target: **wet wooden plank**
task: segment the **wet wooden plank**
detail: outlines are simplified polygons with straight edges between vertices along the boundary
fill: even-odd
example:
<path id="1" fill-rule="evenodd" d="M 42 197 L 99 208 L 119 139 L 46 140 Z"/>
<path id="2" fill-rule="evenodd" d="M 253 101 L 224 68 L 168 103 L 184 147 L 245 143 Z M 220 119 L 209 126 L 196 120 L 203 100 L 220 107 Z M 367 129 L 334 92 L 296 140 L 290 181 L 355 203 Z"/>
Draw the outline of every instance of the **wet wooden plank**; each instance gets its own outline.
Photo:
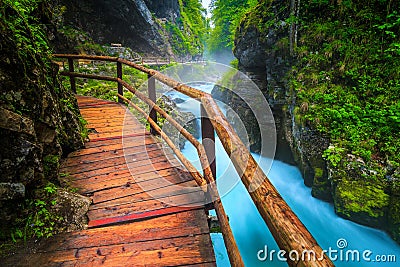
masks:
<path id="1" fill-rule="evenodd" d="M 113 125 L 110 123 L 104 123 L 102 122 L 98 124 L 92 124 L 92 126 L 87 126 L 87 128 L 91 129 L 91 132 L 96 133 L 117 132 L 122 132 L 123 134 L 127 134 L 131 131 L 132 132 L 140 131 L 141 129 L 143 132 L 143 126 L 139 125 L 138 126 L 135 122 L 129 121 L 125 122 L 124 120 L 123 122 L 119 122 L 119 123 L 119 125 Z M 117 123 L 118 123 L 118 122 L 114 122 Z"/>
<path id="2" fill-rule="evenodd" d="M 123 149 L 114 150 L 106 152 L 87 155 L 83 157 L 76 157 L 67 159 L 63 164 L 63 168 L 67 168 L 79 165 L 81 167 L 85 165 L 100 164 L 107 161 L 116 160 L 123 158 L 128 161 L 140 161 L 153 158 L 153 157 L 165 155 L 171 155 L 171 151 L 165 151 L 161 150 L 159 146 L 151 146 L 149 147 L 135 147 Z"/>
<path id="3" fill-rule="evenodd" d="M 182 212 L 190 211 L 199 209 L 202 206 L 181 207 L 175 206 L 170 207 L 142 212 L 138 213 L 129 214 L 121 216 L 105 218 L 101 218 L 96 220 L 90 220 L 89 225 L 90 228 L 107 226 L 121 223 L 132 222 L 138 221 L 143 219 L 147 220 L 156 217 L 160 217 L 172 214 L 176 214 Z"/>
<path id="4" fill-rule="evenodd" d="M 69 157 L 62 166 L 72 166 L 76 163 L 82 164 L 83 163 L 87 163 L 104 159 L 105 157 L 109 158 L 118 157 L 118 156 L 127 154 L 128 155 L 138 153 L 136 154 L 143 153 L 161 149 L 159 148 L 161 147 L 157 144 L 149 144 L 151 145 L 136 147 L 138 146 L 120 148 L 109 150 L 100 150 L 100 152 L 96 152 L 89 154 L 83 155 L 78 155 L 73 157 Z"/>
<path id="5" fill-rule="evenodd" d="M 171 164 L 167 158 L 163 155 L 157 155 L 154 157 L 150 159 L 152 160 L 147 159 L 139 160 L 127 158 L 126 160 L 124 156 L 118 158 L 112 159 L 107 159 L 101 162 L 95 162 L 89 165 L 74 166 L 68 167 L 61 167 L 60 171 L 71 175 L 78 174 L 82 174 L 85 178 L 90 177 L 121 170 L 122 169 L 130 169 L 135 170 L 135 173 L 139 174 L 147 172 L 151 170 L 160 170 L 165 169 L 171 167 Z M 128 163 L 125 161 L 129 161 Z"/>
<path id="6" fill-rule="evenodd" d="M 46 244 L 41 244 L 35 249 L 39 252 L 46 252 L 74 249 L 103 246 L 108 245 L 124 244 L 134 242 L 148 241 L 174 237 L 182 237 L 192 235 L 207 234 L 209 230 L 207 225 L 202 222 L 207 219 L 204 210 L 198 209 L 196 210 L 186 211 L 150 219 L 144 223 L 122 224 L 105 227 L 95 228 L 63 234 L 50 238 Z"/>
<path id="7" fill-rule="evenodd" d="M 177 206 L 186 207 L 193 206 L 197 206 L 199 207 L 204 206 L 204 194 L 202 191 L 194 190 L 194 192 L 177 195 L 167 195 L 163 197 L 161 196 L 157 199 L 155 199 L 146 193 L 142 193 L 143 199 L 139 199 L 134 202 L 130 202 L 117 205 L 113 205 L 106 207 L 95 209 L 95 205 L 91 206 L 88 213 L 89 220 L 94 220 L 102 218 L 107 218 L 120 216 L 154 210 L 170 207 Z M 183 192 L 187 192 L 186 188 Z"/>
<path id="8" fill-rule="evenodd" d="M 150 199 L 159 199 L 162 197 L 172 196 L 188 192 L 190 188 L 192 191 L 201 191 L 201 189 L 197 187 L 194 181 L 190 180 L 179 182 L 174 181 L 174 184 L 166 179 L 163 180 L 159 179 L 153 179 L 153 180 L 137 183 L 128 183 L 121 186 L 95 192 L 92 196 L 93 202 L 91 209 L 98 209 L 104 207 L 114 206 L 144 201 Z"/>
<path id="9" fill-rule="evenodd" d="M 173 167 L 158 171 L 153 171 L 142 174 L 137 174 L 133 175 L 130 170 L 126 170 L 119 172 L 115 172 L 98 176 L 91 177 L 84 179 L 77 179 L 73 176 L 68 176 L 64 178 L 68 184 L 69 184 L 73 187 L 81 188 L 81 193 L 86 191 L 86 190 L 90 192 L 91 190 L 95 191 L 109 184 L 110 186 L 117 185 L 122 185 L 128 183 L 143 183 L 147 181 L 157 180 L 160 176 L 171 182 L 180 182 L 189 180 L 193 179 L 187 173 L 182 170 Z"/>
<path id="10" fill-rule="evenodd" d="M 134 132 L 137 131 L 143 130 L 143 126 L 141 125 L 133 124 L 131 121 L 130 124 L 125 124 L 124 122 L 120 122 L 120 124 L 118 125 L 109 125 L 101 127 L 95 124 L 91 132 L 104 133 L 118 132 L 127 133 L 130 131 Z"/>
<path id="11" fill-rule="evenodd" d="M 168 169 L 175 166 L 171 166 L 171 162 L 165 158 L 161 157 L 153 160 L 152 164 L 147 164 L 139 167 L 134 165 L 124 163 L 106 167 L 98 166 L 100 168 L 88 171 L 83 171 L 78 168 L 80 167 L 61 168 L 61 172 L 66 174 L 77 179 L 86 179 L 92 177 L 104 175 L 111 175 L 116 172 L 120 172 L 124 171 L 129 170 L 133 172 L 134 170 L 135 175 L 143 174 Z M 180 166 L 177 163 L 176 166 Z"/>
<path id="12" fill-rule="evenodd" d="M 168 176 L 163 176 L 163 180 L 160 182 L 160 175 L 145 176 L 145 180 L 141 180 L 134 177 L 129 173 L 125 176 L 121 176 L 110 180 L 93 182 L 89 184 L 84 181 L 80 180 L 80 184 L 73 181 L 68 184 L 71 186 L 77 188 L 79 193 L 81 194 L 93 196 L 96 191 L 99 197 L 100 191 L 111 190 L 120 190 L 129 187 L 132 191 L 134 187 L 139 189 L 137 190 L 152 190 L 166 186 L 171 183 L 176 184 L 180 184 L 189 181 L 193 181 L 189 175 L 179 176 L 177 172 L 173 172 L 173 174 Z M 112 194 L 112 191 L 108 191 L 103 194 Z"/>
<path id="13" fill-rule="evenodd" d="M 91 108 L 99 106 L 111 106 L 116 104 L 114 102 L 104 101 L 100 101 L 98 102 L 93 102 L 81 103 L 79 107 L 82 110 L 86 108 Z"/>
<path id="14" fill-rule="evenodd" d="M 102 106 L 98 106 L 90 108 L 82 109 L 81 114 L 83 115 L 103 113 L 107 113 L 118 114 L 124 113 L 128 110 L 126 108 L 116 103 L 117 104 L 112 105 Z"/>
<path id="15" fill-rule="evenodd" d="M 89 128 L 93 128 L 93 126 L 102 128 L 106 127 L 119 126 L 121 125 L 121 121 L 105 119 L 104 121 L 99 120 L 95 121 L 92 121 L 86 125 L 88 129 Z M 137 125 L 138 123 L 137 119 L 133 117 L 126 117 L 124 120 L 124 125 Z"/>
<path id="16" fill-rule="evenodd" d="M 184 237 L 179 237 L 141 242 L 136 242 L 97 247 L 93 247 L 53 252 L 43 252 L 31 254 L 18 261 L 18 266 L 111 266 L 115 267 L 120 266 L 187 266 L 195 264 L 201 264 L 204 262 L 209 263 L 214 261 L 214 255 L 207 249 L 203 249 L 212 246 L 208 234 L 202 234 L 200 235 L 194 235 L 190 238 Z"/>
<path id="17" fill-rule="evenodd" d="M 157 142 L 155 138 L 150 136 L 151 135 L 147 132 L 141 131 L 139 132 L 133 133 L 115 138 L 110 138 L 102 140 L 98 140 L 94 141 L 93 140 L 85 145 L 86 148 L 92 148 L 101 146 L 120 145 L 128 146 L 133 144 L 135 143 L 140 144 L 144 144 L 147 142 L 151 143 L 155 143 Z M 147 140 L 151 140 L 152 141 L 147 141 Z"/>
<path id="18" fill-rule="evenodd" d="M 121 131 L 103 132 L 93 133 L 89 134 L 89 140 L 92 141 L 99 141 L 96 139 L 104 139 L 120 137 L 126 135 L 128 135 L 134 133 L 134 131 L 128 130 L 125 133 L 125 130 L 119 130 Z"/>
<path id="19" fill-rule="evenodd" d="M 145 147 L 153 146 L 155 145 L 160 146 L 152 137 L 145 135 L 139 135 L 137 136 L 133 136 L 124 138 L 104 140 L 105 141 L 99 141 L 91 143 L 87 143 L 85 148 L 76 151 L 69 154 L 68 157 L 69 158 L 88 155 L 90 154 L 106 152 L 124 149 L 128 149 L 134 147 L 140 147 L 138 146 Z M 143 149 L 145 148 L 140 148 Z"/>

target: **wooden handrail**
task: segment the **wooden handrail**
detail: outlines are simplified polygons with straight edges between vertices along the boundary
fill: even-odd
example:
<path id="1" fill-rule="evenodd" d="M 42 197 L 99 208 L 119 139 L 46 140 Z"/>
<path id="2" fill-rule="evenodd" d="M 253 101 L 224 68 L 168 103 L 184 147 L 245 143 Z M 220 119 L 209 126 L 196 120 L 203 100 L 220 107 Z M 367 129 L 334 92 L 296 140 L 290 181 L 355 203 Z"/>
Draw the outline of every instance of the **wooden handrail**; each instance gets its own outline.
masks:
<path id="1" fill-rule="evenodd" d="M 210 195 L 219 220 L 225 244 L 226 244 L 228 255 L 232 266 L 245 266 L 242 259 L 231 229 L 229 225 L 229 220 L 226 214 L 221 201 L 210 166 L 209 166 L 204 147 L 196 140 L 197 142 L 195 146 L 197 150 L 204 172 L 204 176 L 207 180 L 206 183 L 194 166 L 190 163 L 157 124 L 148 114 L 135 104 L 121 95 L 118 95 L 126 102 L 142 114 L 152 126 L 154 130 L 158 132 L 171 148 L 191 174 L 200 187 L 201 186 L 204 192 Z M 168 115 L 167 119 L 177 123 L 177 122 Z M 185 133 L 194 139 L 194 137 L 187 132 Z M 182 128 L 182 132 L 187 131 Z M 206 190 L 203 185 L 207 185 Z M 153 105 L 158 107 L 157 105 Z"/>
<path id="2" fill-rule="evenodd" d="M 201 102 L 203 108 L 211 122 L 225 149 L 234 165 L 236 170 L 249 193 L 259 212 L 268 226 L 279 247 L 287 252 L 286 255 L 289 266 L 335 266 L 323 251 L 311 234 L 283 199 L 254 159 L 249 152 L 223 114 L 210 94 L 204 92 L 184 84 L 178 82 L 159 72 L 120 58 L 100 56 L 56 54 L 55 58 L 98 60 L 116 62 L 132 67 L 147 74 L 173 89 Z M 244 266 L 239 253 L 235 251 L 236 243 L 225 236 L 223 231 L 225 243 L 232 266 Z M 214 177 L 208 163 L 207 155 L 202 145 L 198 151 L 202 163 L 205 177 L 209 186 L 216 186 L 212 183 Z M 288 256 L 290 251 L 297 251 L 298 255 L 303 255 L 303 251 L 314 251 L 316 258 L 301 257 L 297 260 L 291 260 Z M 61 74 L 71 77 L 85 77 L 80 74 L 67 72 Z M 128 89 L 127 83 L 118 78 L 114 80 Z M 217 204 L 216 211 L 224 215 L 223 207 Z M 215 193 L 215 190 L 210 190 L 211 195 Z M 229 224 L 222 227 L 228 227 L 230 232 Z M 122 95 L 118 96 L 122 99 Z M 156 108 L 155 104 L 152 108 Z M 220 202 L 219 198 L 216 202 Z M 218 207 L 222 208 L 222 212 Z"/>

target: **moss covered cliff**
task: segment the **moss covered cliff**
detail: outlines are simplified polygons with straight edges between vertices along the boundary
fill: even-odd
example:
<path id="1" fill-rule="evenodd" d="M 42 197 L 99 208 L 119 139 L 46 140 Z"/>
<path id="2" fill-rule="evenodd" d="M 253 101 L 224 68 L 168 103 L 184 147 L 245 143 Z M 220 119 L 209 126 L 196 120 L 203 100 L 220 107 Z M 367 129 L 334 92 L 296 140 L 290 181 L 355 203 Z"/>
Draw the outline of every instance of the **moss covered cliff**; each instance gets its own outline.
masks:
<path id="1" fill-rule="evenodd" d="M 302 1 L 281 1 L 261 0 L 242 20 L 236 32 L 235 54 L 243 68 L 257 68 L 265 74 L 268 85 L 264 90 L 275 111 L 285 117 L 286 136 L 303 173 L 307 185 L 312 186 L 314 196 L 332 201 L 338 214 L 356 222 L 386 229 L 396 240 L 400 240 L 398 211 L 399 201 L 400 135 L 400 76 L 400 24 L 399 1 L 328 1 L 324 0 Z M 258 46 L 247 45 L 255 39 Z"/>
<path id="2" fill-rule="evenodd" d="M 37 1 L 27 0 L 17 1 L 5 0 L 0 2 L 0 39 L 1 43 L 0 58 L 0 147 L 0 200 L 0 238 L 9 238 L 18 226 L 16 220 L 22 222 L 28 218 L 34 210 L 21 214 L 24 209 L 29 206 L 28 199 L 34 199 L 36 190 L 52 183 L 58 184 L 58 171 L 61 157 L 83 145 L 82 126 L 76 101 L 72 93 L 62 87 L 57 74 L 58 66 L 51 61 L 51 52 L 48 45 L 47 30 L 51 27 L 52 19 L 51 9 L 46 1 Z"/>

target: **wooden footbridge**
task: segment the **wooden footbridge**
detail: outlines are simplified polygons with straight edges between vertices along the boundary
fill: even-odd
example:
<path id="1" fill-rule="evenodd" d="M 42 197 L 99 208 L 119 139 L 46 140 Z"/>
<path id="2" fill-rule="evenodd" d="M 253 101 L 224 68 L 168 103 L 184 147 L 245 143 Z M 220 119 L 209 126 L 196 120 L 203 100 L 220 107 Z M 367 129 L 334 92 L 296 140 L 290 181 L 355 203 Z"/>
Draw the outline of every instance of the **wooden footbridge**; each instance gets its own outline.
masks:
<path id="1" fill-rule="evenodd" d="M 230 261 L 232 266 L 244 266 L 215 185 L 215 148 L 213 143 L 205 140 L 214 140 L 214 132 L 218 135 L 256 206 L 268 226 L 280 248 L 286 251 L 296 250 L 301 255 L 304 250 L 313 251 L 319 256 L 324 254 L 316 241 L 282 198 L 247 150 L 210 95 L 173 80 L 158 72 L 120 58 L 82 55 L 59 55 L 53 57 L 68 59 L 69 71 L 60 74 L 70 77 L 71 87 L 76 92 L 75 78 L 84 78 L 114 81 L 118 86 L 118 103 L 87 97 L 77 96 L 81 114 L 89 122 L 87 127 L 91 129 L 90 140 L 84 149 L 71 153 L 62 167 L 62 172 L 69 174 L 73 186 L 92 198 L 93 202 L 88 212 L 89 222 L 87 230 L 58 235 L 43 242 L 35 253 L 21 256 L 16 265 L 29 266 L 215 266 L 215 259 L 210 238 L 206 212 L 210 205 L 216 210 Z M 202 143 L 197 140 L 156 104 L 155 84 L 156 80 L 200 102 L 202 111 Z M 201 173 L 190 163 L 157 124 L 157 116 L 162 116 L 178 129 L 181 134 L 196 147 L 203 169 Z M 74 71 L 74 61 L 79 59 L 113 62 L 117 63 L 117 75 L 113 77 L 78 73 Z M 148 96 L 138 91 L 122 79 L 122 65 L 129 66 L 148 74 Z M 301 258 L 297 260 L 288 260 L 289 266 L 334 266 L 327 257 L 316 259 Z M 124 97 L 124 90 L 129 90 L 151 107 L 149 114 Z M 127 109 L 126 104 L 136 109 L 146 117 L 151 126 L 150 134 Z M 152 134 L 158 134 L 171 147 L 167 150 L 163 149 L 158 141 Z"/>

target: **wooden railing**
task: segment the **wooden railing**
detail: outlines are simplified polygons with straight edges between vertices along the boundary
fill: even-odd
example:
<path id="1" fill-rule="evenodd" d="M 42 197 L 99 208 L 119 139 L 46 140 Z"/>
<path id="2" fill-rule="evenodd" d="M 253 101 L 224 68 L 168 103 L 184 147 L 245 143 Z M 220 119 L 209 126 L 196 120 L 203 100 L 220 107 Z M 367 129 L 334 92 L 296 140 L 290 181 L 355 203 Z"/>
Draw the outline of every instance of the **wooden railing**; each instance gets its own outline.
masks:
<path id="1" fill-rule="evenodd" d="M 171 62 L 171 58 L 167 58 L 151 57 L 142 57 L 141 62 L 142 65 L 150 65 L 148 66 L 154 65 L 158 66 L 159 65 L 163 65 L 170 64 Z"/>
<path id="2" fill-rule="evenodd" d="M 334 266 L 313 237 L 276 190 L 240 139 L 210 94 L 178 82 L 159 72 L 121 58 L 101 56 L 77 55 L 55 54 L 54 58 L 63 58 L 68 60 L 69 71 L 60 72 L 62 76 L 69 76 L 72 90 L 76 93 L 75 77 L 113 81 L 118 84 L 118 101 L 122 103 L 126 102 L 145 116 L 150 124 L 152 133 L 159 133 L 175 153 L 182 163 L 189 171 L 197 183 L 209 196 L 212 200 L 219 220 L 227 252 L 232 266 L 244 266 L 242 259 L 235 241 L 226 215 L 219 197 L 215 182 L 216 175 L 215 154 L 215 143 L 204 140 L 209 139 L 214 140 L 214 129 L 219 137 L 235 168 L 252 199 L 271 232 L 279 247 L 286 252 L 285 256 L 290 266 Z M 156 104 L 155 79 L 179 92 L 184 94 L 200 102 L 202 116 L 201 123 L 203 143 L 201 143 L 189 133 Z M 184 156 L 157 124 L 157 113 L 167 120 L 188 140 L 194 145 L 197 150 L 203 170 L 203 176 L 196 169 Z M 76 59 L 81 59 L 116 62 L 117 66 L 117 77 L 102 76 L 89 74 L 74 73 L 74 63 Z M 129 66 L 148 74 L 148 97 L 138 91 L 122 79 L 122 65 Z M 150 106 L 149 114 L 123 96 L 124 87 Z M 290 251 L 296 251 L 300 258 L 292 260 L 289 256 Z M 316 257 L 301 257 L 304 253 L 312 251 Z"/>

